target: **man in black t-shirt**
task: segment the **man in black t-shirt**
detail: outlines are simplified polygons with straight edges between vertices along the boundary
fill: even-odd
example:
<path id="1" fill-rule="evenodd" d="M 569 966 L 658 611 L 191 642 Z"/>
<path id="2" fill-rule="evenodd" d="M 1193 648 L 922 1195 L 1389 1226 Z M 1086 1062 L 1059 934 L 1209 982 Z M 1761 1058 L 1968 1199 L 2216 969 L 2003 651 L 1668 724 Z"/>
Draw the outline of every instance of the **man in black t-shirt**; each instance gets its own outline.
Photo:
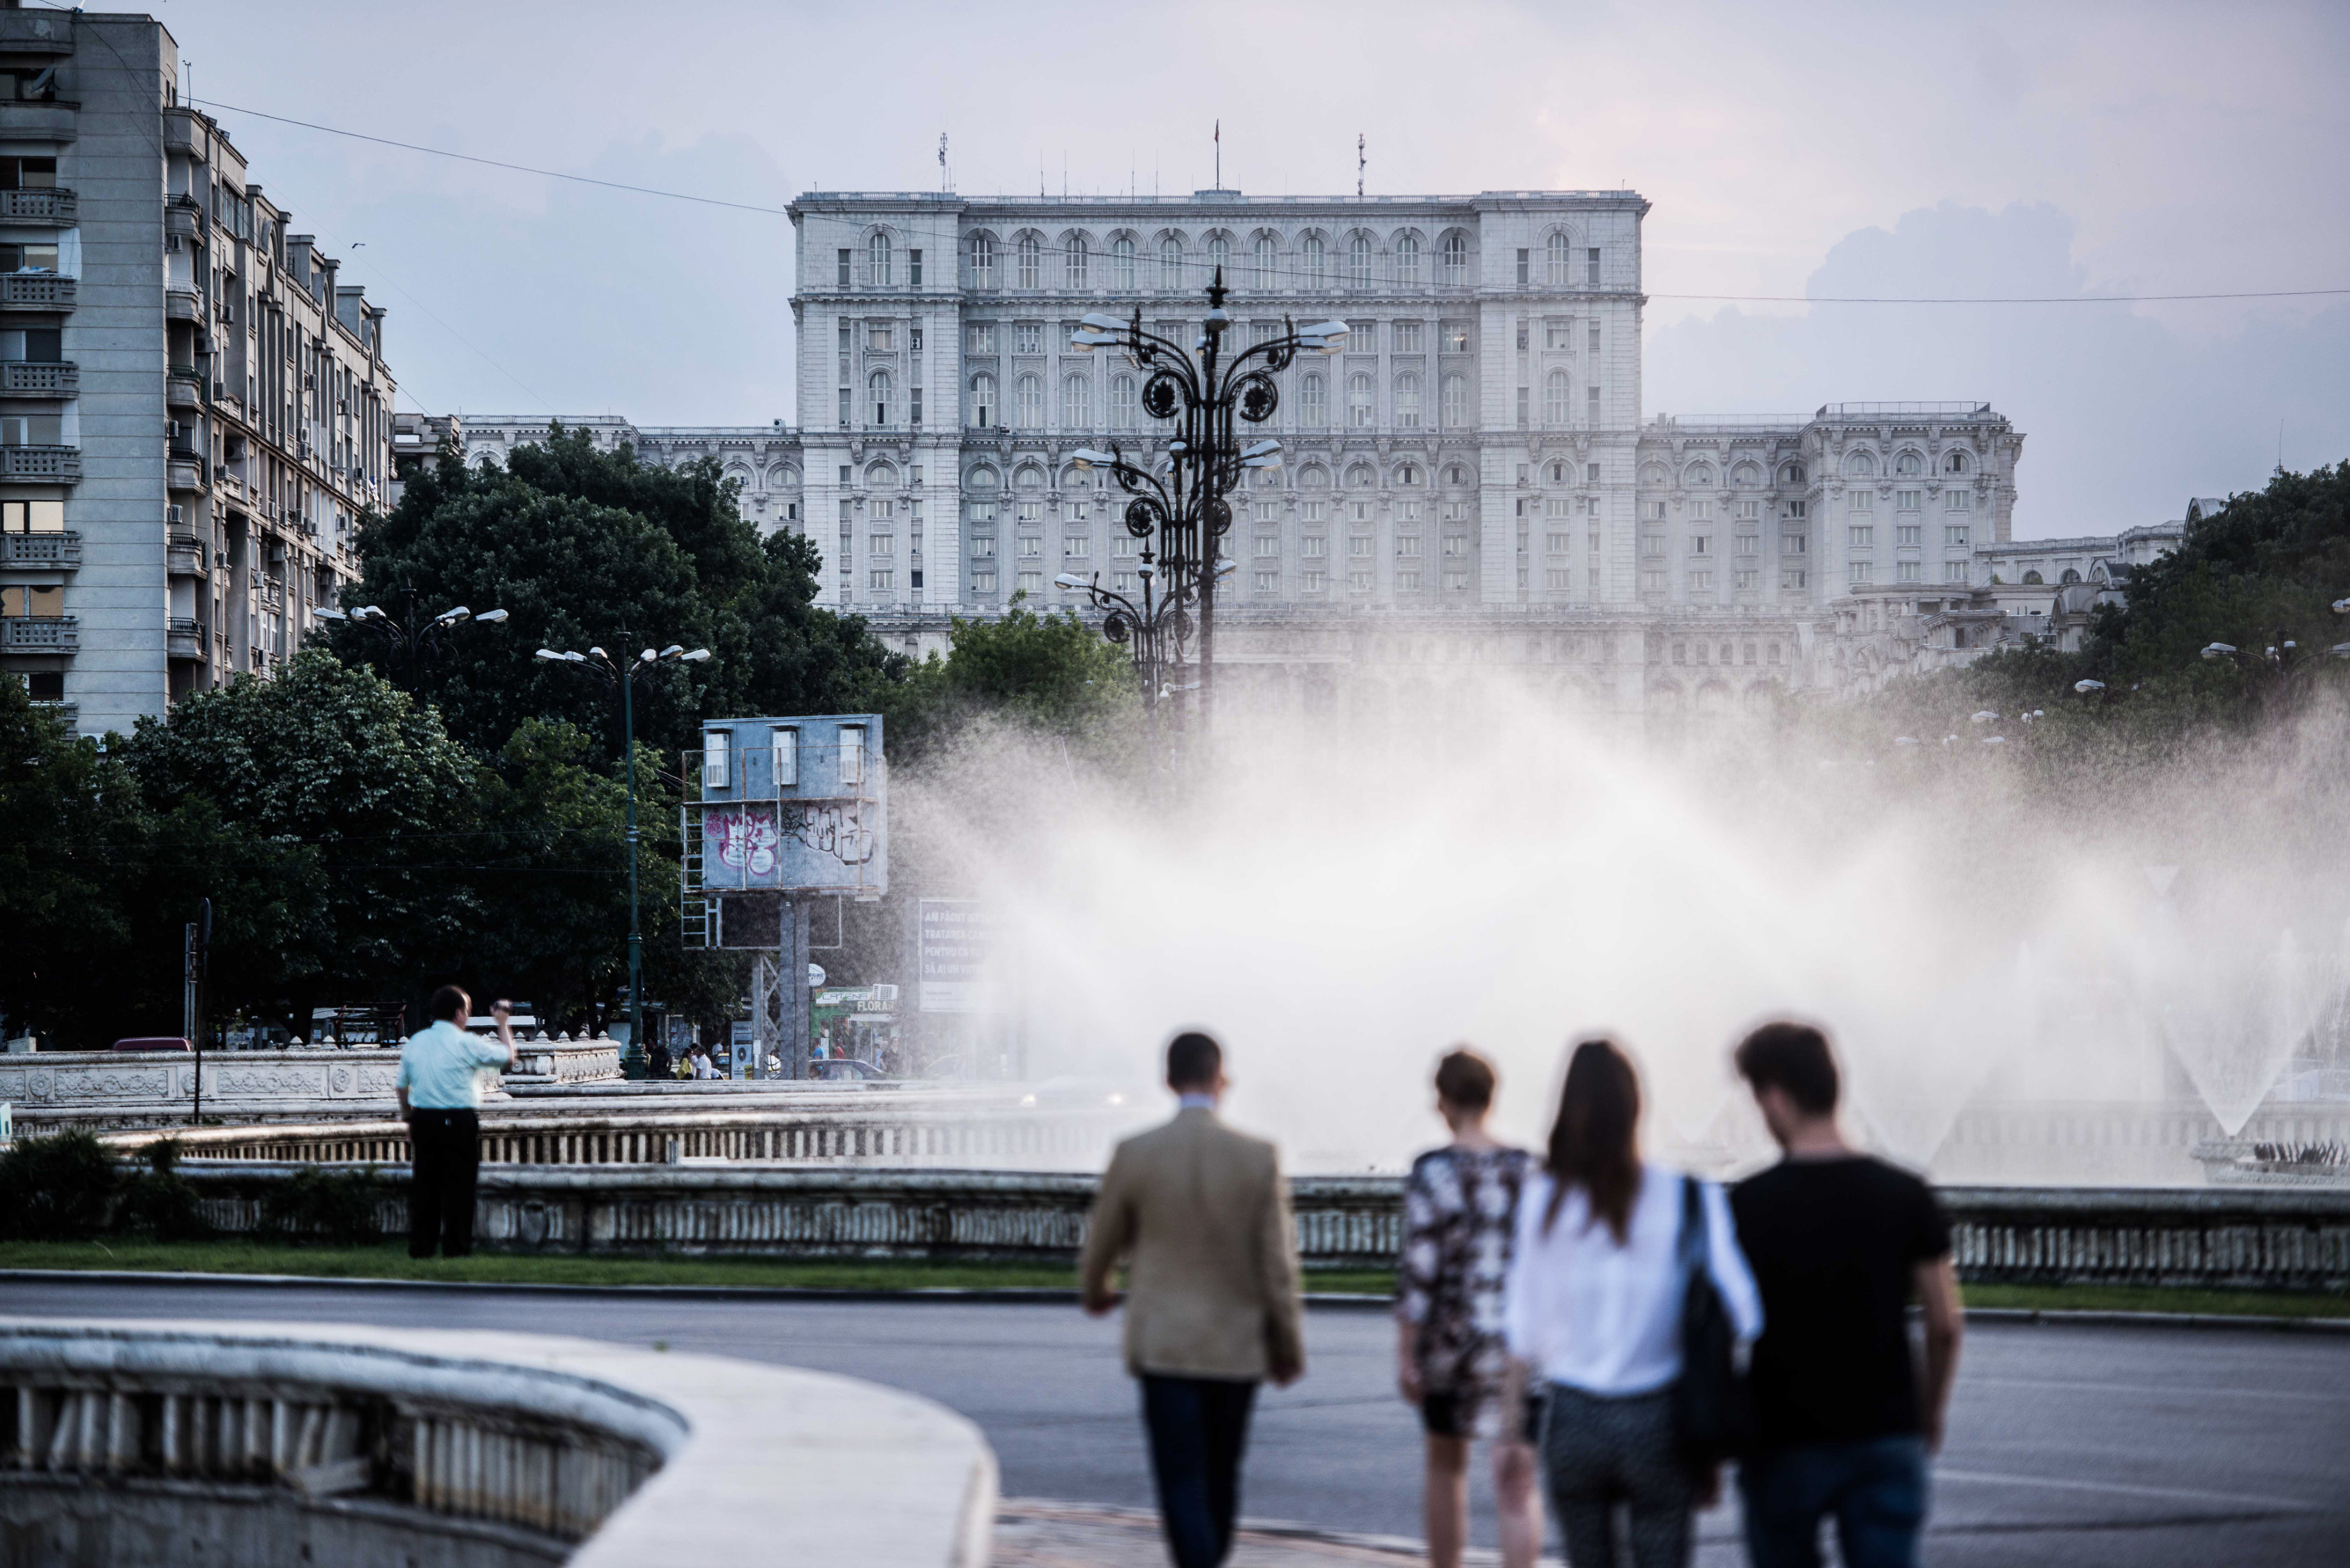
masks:
<path id="1" fill-rule="evenodd" d="M 1731 1199 L 1740 1241 L 1762 1295 L 1764 1329 L 1752 1352 L 1751 1381 L 1757 1412 L 1756 1441 L 1739 1467 L 1749 1556 L 1755 1568 L 1818 1568 L 1820 1521 L 1834 1514 L 1846 1568 L 1913 1568 L 1927 1509 L 1927 1458 L 1939 1448 L 1962 1328 L 1948 1219 L 1923 1180 L 1846 1146 L 1835 1127 L 1838 1074 L 1825 1035 L 1805 1024 L 1772 1023 L 1747 1036 L 1734 1057 L 1784 1158 L 1738 1186 Z M 1926 1327 L 1923 1386 L 1913 1362 L 1906 1314 L 1913 1296 L 1922 1304 Z"/>

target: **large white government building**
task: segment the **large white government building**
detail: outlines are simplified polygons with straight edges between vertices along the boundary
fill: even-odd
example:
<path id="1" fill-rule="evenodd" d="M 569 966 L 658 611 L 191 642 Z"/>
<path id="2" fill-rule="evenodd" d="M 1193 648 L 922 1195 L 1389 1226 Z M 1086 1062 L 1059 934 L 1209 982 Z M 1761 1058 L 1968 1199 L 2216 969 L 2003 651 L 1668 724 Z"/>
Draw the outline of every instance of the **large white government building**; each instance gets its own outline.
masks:
<path id="1" fill-rule="evenodd" d="M 1459 197 L 1269 197 L 1214 189 L 1182 197 L 984 198 L 941 193 L 807 193 L 795 202 L 798 427 L 639 427 L 605 416 L 561 421 L 665 463 L 713 456 L 740 482 L 746 517 L 806 535 L 824 553 L 827 598 L 910 651 L 941 647 L 952 618 L 999 614 L 1013 601 L 1085 607 L 1052 580 L 1072 571 L 1130 591 L 1139 565 L 1116 491 L 1070 461 L 1077 447 L 1111 445 L 1156 462 L 1169 432 L 1137 406 L 1143 376 L 1121 356 L 1071 348 L 1079 316 L 1107 310 L 1187 344 L 1197 337 L 1209 279 L 1221 268 L 1243 342 L 1334 316 L 1352 324 L 1343 354 L 1303 356 L 1280 376 L 1281 407 L 1263 431 L 1284 441 L 1286 461 L 1235 500 L 1218 651 L 1223 682 L 1316 709 L 1384 684 L 1379 667 L 1451 662 L 1517 666 L 1573 699 L 1622 712 L 1732 706 L 1785 691 L 1843 691 L 1964 659 L 2022 634 L 2033 607 L 2002 598 L 1991 564 L 2010 540 L 2021 432 L 1982 402 L 1831 403 L 1807 418 L 1691 420 L 1643 416 L 1641 197 L 1629 192 L 1494 192 Z M 549 420 L 466 415 L 457 433 L 471 461 L 546 436 Z M 411 451 L 436 432 L 412 421 Z"/>

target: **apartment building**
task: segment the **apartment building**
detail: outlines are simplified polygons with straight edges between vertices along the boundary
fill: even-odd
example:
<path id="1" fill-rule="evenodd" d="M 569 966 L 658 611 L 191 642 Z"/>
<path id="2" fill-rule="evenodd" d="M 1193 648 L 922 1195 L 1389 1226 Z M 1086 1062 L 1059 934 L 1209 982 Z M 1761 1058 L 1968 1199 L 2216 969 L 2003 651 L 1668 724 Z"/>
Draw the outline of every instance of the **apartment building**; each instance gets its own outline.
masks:
<path id="1" fill-rule="evenodd" d="M 24 677 L 36 700 L 59 704 L 83 733 L 125 731 L 181 696 L 248 672 L 263 676 L 295 650 L 356 566 L 351 549 L 358 517 L 385 502 L 394 384 L 384 357 L 383 312 L 338 279 L 338 265 L 255 181 L 227 130 L 180 99 L 178 46 L 160 22 L 140 15 L 0 9 L 0 669 Z"/>

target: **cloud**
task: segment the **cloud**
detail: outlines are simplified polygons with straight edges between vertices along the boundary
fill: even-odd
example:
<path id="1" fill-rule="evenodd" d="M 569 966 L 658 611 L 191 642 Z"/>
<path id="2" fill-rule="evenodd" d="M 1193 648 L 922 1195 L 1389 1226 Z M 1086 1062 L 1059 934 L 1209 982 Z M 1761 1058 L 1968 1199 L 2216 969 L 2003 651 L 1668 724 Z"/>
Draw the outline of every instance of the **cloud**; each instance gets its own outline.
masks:
<path id="1" fill-rule="evenodd" d="M 2251 309 L 2222 304 L 1940 306 L 1813 305 L 1794 315 L 1735 308 L 1651 327 L 1646 359 L 1646 408 L 1681 415 L 1806 411 L 1831 400 L 1989 400 L 2025 434 L 2016 517 L 2020 537 L 2104 533 L 2182 515 L 2186 497 L 2258 487 L 2277 462 L 2280 421 L 2286 464 L 2299 469 L 2350 457 L 2350 302 L 2314 309 L 2283 301 Z M 2084 301 L 2125 291 L 2095 286 L 2074 255 L 2075 223 L 2050 204 L 2012 204 L 1998 212 L 1948 203 L 1907 213 L 1890 228 L 1860 229 L 1835 244 L 1807 282 L 1806 297 L 2036 296 Z"/>

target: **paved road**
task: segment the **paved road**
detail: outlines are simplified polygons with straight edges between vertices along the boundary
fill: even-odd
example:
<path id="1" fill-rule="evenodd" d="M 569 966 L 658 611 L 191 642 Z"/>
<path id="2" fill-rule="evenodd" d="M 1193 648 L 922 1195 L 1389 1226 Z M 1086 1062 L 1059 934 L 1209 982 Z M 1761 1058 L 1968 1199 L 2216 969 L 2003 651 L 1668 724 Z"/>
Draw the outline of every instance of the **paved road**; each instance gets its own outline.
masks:
<path id="1" fill-rule="evenodd" d="M 1929 1563 L 1946 1565 L 2340 1564 L 2350 1562 L 2350 1334 L 1981 1325 L 1970 1334 L 1950 1441 L 1940 1460 Z M 934 1397 L 977 1420 L 1000 1454 L 1005 1494 L 1141 1508 L 1150 1502 L 1133 1394 L 1120 1366 L 1114 1324 L 1088 1321 L 1072 1307 L 997 1303 L 651 1301 L 610 1296 L 0 1281 L 0 1313 L 52 1316 L 222 1317 L 532 1330 L 735 1355 L 858 1376 Z M 1334 1308 L 1308 1316 L 1309 1377 L 1264 1399 L 1253 1442 L 1245 1502 L 1248 1514 L 1375 1534 L 1418 1535 L 1418 1444 L 1414 1417 L 1390 1393 L 1391 1326 L 1381 1313 Z M 1703 1521 L 1708 1560 L 1730 1561 L 1733 1520 L 1724 1511 Z"/>

